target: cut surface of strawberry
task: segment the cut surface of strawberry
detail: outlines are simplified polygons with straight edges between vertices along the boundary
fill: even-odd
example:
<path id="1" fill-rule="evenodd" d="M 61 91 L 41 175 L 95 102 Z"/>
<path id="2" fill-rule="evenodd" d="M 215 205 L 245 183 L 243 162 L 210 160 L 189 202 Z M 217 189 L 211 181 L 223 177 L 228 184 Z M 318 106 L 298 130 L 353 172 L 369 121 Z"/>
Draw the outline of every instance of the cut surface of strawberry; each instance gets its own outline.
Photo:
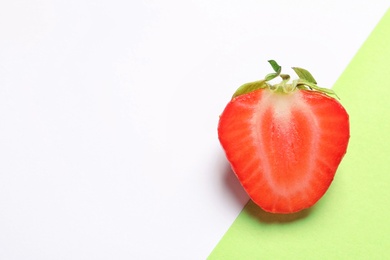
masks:
<path id="1" fill-rule="evenodd" d="M 233 96 L 220 117 L 218 128 L 219 139 L 233 170 L 244 188 L 252 200 L 264 210 L 273 213 L 293 213 L 312 206 L 325 194 L 346 151 L 349 138 L 349 120 L 347 112 L 337 100 L 320 91 L 311 89 L 304 89 L 298 86 L 287 85 L 286 77 L 282 78 L 284 82 L 278 86 L 270 86 L 265 79 L 263 87 Z M 309 84 L 315 84 L 313 78 Z"/>

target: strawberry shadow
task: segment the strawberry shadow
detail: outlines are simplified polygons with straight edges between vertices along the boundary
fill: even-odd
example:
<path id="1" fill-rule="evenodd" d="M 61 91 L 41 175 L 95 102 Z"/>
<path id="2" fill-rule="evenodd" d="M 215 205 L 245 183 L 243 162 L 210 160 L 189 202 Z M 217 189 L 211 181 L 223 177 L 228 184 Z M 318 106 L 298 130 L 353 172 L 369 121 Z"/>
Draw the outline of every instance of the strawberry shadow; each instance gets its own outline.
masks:
<path id="1" fill-rule="evenodd" d="M 231 193 L 234 200 L 241 206 L 243 206 L 248 202 L 249 198 L 249 197 L 241 185 L 235 174 L 231 168 L 229 163 L 226 162 L 223 169 L 223 179 L 225 186 L 228 190 L 230 195 Z"/>
<path id="2" fill-rule="evenodd" d="M 298 221 L 307 218 L 313 210 L 313 207 L 295 213 L 289 214 L 279 214 L 271 213 L 267 212 L 262 209 L 251 200 L 250 200 L 230 166 L 230 164 L 226 162 L 224 168 L 224 181 L 225 185 L 233 196 L 238 204 L 245 206 L 243 210 L 248 214 L 262 223 L 289 223 Z"/>

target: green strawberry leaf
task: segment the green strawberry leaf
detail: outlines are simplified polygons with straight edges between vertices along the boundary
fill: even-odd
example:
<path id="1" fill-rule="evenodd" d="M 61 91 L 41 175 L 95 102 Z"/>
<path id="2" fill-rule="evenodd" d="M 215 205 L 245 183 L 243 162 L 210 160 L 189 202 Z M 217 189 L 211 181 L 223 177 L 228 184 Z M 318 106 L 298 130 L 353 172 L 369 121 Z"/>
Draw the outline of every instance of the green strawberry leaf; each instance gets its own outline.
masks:
<path id="1" fill-rule="evenodd" d="M 292 67 L 292 68 L 298 76 L 300 78 L 295 80 L 291 83 L 288 83 L 291 77 L 287 74 L 281 74 L 282 67 L 274 60 L 268 60 L 274 71 L 275 72 L 267 74 L 263 80 L 254 81 L 254 82 L 247 83 L 239 87 L 233 95 L 232 99 L 238 96 L 252 92 L 256 90 L 264 88 L 268 88 L 272 90 L 287 93 L 293 91 L 297 88 L 302 90 L 307 89 L 321 92 L 325 94 L 332 95 L 339 99 L 337 95 L 333 90 L 317 86 L 317 82 L 308 70 L 297 67 Z M 279 76 L 282 78 L 282 82 L 273 85 L 267 82 Z"/>
<path id="2" fill-rule="evenodd" d="M 338 99 L 340 99 L 337 95 L 332 89 L 324 88 L 320 87 L 313 83 L 307 81 L 305 80 L 299 79 L 293 81 L 293 88 L 303 89 L 307 89 L 307 87 L 312 90 L 318 91 L 329 95 L 333 95 Z"/>
<path id="3" fill-rule="evenodd" d="M 310 72 L 305 69 L 297 67 L 292 67 L 292 68 L 296 73 L 300 79 L 304 80 L 311 83 L 317 84 L 316 80 L 314 78 L 311 74 Z"/>
<path id="4" fill-rule="evenodd" d="M 266 74 L 265 81 L 269 81 L 279 76 L 281 72 L 282 67 L 278 65 L 276 61 L 274 60 L 270 60 L 267 62 L 269 62 L 275 72 L 276 73 L 271 73 L 267 75 Z"/>
<path id="5" fill-rule="evenodd" d="M 268 60 L 268 61 L 274 70 L 275 72 L 280 73 L 281 69 L 281 65 L 280 67 L 277 62 L 274 60 Z"/>
<path id="6" fill-rule="evenodd" d="M 248 83 L 247 83 L 239 87 L 233 95 L 232 98 L 234 98 L 240 95 L 241 95 L 254 91 L 258 89 L 265 88 L 268 86 L 265 80 L 258 80 L 260 81 L 256 81 Z"/>

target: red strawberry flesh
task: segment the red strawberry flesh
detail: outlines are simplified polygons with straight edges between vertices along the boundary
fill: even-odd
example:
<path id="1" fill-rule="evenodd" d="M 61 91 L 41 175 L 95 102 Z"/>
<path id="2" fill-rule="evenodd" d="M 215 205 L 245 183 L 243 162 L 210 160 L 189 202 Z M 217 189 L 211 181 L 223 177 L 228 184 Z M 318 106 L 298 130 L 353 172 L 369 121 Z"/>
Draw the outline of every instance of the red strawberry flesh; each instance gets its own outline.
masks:
<path id="1" fill-rule="evenodd" d="M 218 130 L 219 138 L 231 165 L 242 185 L 253 201 L 266 211 L 276 213 L 293 213 L 312 206 L 324 195 L 332 181 L 338 166 L 346 151 L 349 137 L 349 127 L 348 114 L 338 101 L 320 92 L 308 90 L 296 90 L 289 93 L 280 93 L 264 88 L 233 98 L 226 107 L 220 118 Z"/>

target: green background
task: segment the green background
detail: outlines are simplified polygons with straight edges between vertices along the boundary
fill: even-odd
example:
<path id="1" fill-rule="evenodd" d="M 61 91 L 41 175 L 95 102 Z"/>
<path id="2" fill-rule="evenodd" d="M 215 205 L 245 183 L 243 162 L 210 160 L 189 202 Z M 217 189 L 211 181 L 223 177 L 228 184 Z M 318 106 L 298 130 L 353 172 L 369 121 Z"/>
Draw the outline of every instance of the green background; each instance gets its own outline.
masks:
<path id="1" fill-rule="evenodd" d="M 389 9 L 333 87 L 350 116 L 351 137 L 347 153 L 338 169 L 335 179 L 325 196 L 313 207 L 298 213 L 289 215 L 275 215 L 264 212 L 250 201 L 212 252 L 208 259 L 390 259 L 390 118 L 390 14 Z"/>

